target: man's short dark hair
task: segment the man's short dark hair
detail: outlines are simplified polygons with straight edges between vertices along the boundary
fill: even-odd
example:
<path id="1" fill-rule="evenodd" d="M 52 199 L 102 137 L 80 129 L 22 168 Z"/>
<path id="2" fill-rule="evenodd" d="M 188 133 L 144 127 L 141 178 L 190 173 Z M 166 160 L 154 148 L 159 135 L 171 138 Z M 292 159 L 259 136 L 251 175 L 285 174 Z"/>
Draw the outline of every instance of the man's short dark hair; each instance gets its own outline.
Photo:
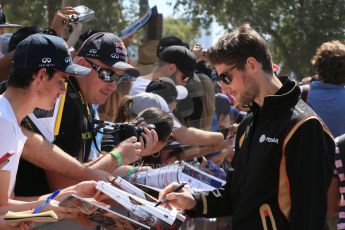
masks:
<path id="1" fill-rule="evenodd" d="M 11 36 L 8 46 L 8 52 L 15 50 L 15 49 L 20 42 L 29 36 L 33 34 L 40 33 L 42 33 L 42 29 L 36 26 L 27 26 L 19 29 Z"/>
<path id="2" fill-rule="evenodd" d="M 39 70 L 40 69 L 30 70 L 24 70 L 12 69 L 11 74 L 10 72 L 9 78 L 7 84 L 7 86 L 11 86 L 13 87 L 25 89 L 25 88 L 29 87 L 34 79 L 34 74 L 36 74 Z M 52 68 L 46 68 L 46 72 L 50 80 L 53 76 L 53 75 L 58 71 Z"/>
<path id="3" fill-rule="evenodd" d="M 261 63 L 263 70 L 268 73 L 273 73 L 272 66 L 272 59 L 267 42 L 260 36 L 258 32 L 251 28 L 249 24 L 244 24 L 233 31 L 222 36 L 218 41 L 212 48 L 208 49 L 207 56 L 209 61 L 213 64 L 224 64 L 233 65 L 240 69 L 244 69 L 246 62 L 249 57 L 254 57 L 257 61 Z"/>
<path id="4" fill-rule="evenodd" d="M 326 83 L 335 84 L 339 85 L 345 83 L 345 45 L 339 41 L 335 40 L 334 41 L 326 42 L 321 45 L 317 50 L 316 53 L 312 59 L 311 62 L 318 76 L 318 79 Z"/>

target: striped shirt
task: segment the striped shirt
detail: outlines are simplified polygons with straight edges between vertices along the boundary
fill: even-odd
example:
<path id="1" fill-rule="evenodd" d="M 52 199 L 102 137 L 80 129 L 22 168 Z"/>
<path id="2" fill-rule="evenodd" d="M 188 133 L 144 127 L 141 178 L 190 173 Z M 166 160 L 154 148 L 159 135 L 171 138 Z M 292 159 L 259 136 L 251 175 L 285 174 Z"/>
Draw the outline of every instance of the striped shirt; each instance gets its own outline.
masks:
<path id="1" fill-rule="evenodd" d="M 345 193 L 345 177 L 343 164 L 341 158 L 339 147 L 336 147 L 335 156 L 335 167 L 334 174 L 339 178 L 340 182 L 339 186 L 339 190 L 341 197 L 339 211 L 338 217 L 338 221 L 337 228 L 341 230 L 345 230 L 345 199 L 344 201 Z M 336 145 L 338 142 L 338 138 L 335 139 Z"/>

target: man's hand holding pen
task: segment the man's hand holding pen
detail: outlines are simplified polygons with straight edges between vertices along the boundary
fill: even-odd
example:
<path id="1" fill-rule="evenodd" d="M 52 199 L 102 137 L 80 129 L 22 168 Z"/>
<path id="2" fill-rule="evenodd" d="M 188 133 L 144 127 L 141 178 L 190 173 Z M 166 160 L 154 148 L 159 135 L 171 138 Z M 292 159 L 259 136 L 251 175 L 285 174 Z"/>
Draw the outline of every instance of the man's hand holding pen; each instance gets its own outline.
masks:
<path id="1" fill-rule="evenodd" d="M 193 208 L 196 204 L 196 202 L 193 196 L 192 195 L 192 191 L 188 185 L 183 186 L 179 192 L 174 192 L 177 188 L 181 187 L 181 184 L 174 182 L 162 190 L 161 191 L 159 195 L 159 201 L 161 201 L 166 205 L 170 205 L 180 210 L 189 210 Z"/>

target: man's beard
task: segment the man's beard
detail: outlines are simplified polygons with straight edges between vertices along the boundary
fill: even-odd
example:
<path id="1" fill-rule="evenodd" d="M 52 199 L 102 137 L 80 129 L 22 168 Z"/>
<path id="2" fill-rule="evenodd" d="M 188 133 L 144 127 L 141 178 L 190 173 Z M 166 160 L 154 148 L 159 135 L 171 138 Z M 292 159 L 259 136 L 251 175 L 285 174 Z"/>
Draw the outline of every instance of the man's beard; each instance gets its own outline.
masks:
<path id="1" fill-rule="evenodd" d="M 259 89 L 258 84 L 254 79 L 254 78 L 249 76 L 245 73 L 243 73 L 243 76 L 245 88 L 240 95 L 239 101 L 240 105 L 247 105 L 251 103 L 255 99 L 259 92 Z"/>

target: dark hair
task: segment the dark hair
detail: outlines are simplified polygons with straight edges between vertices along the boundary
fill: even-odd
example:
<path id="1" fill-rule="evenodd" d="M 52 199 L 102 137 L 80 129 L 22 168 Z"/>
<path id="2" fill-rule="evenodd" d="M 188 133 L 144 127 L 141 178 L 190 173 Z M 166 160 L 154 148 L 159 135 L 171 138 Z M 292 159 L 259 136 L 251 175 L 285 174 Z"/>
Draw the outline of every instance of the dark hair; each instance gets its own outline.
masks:
<path id="1" fill-rule="evenodd" d="M 38 69 L 32 70 L 22 70 L 12 69 L 8 79 L 7 86 L 13 86 L 11 87 L 21 88 L 25 89 L 25 88 L 29 87 L 34 79 L 33 75 L 37 74 L 40 69 L 39 67 Z M 52 68 L 46 68 L 46 72 L 50 80 L 53 76 L 53 75 L 58 71 Z"/>
<path id="2" fill-rule="evenodd" d="M 42 29 L 36 26 L 27 26 L 19 29 L 12 35 L 9 41 L 8 48 L 8 52 L 15 50 L 15 49 L 20 42 L 29 36 L 33 34 L 40 33 L 42 33 Z"/>
<path id="3" fill-rule="evenodd" d="M 133 99 L 131 96 L 127 95 L 128 96 L 124 96 L 121 101 L 117 112 L 116 117 L 114 122 L 116 123 L 121 122 L 125 122 L 135 117 L 134 115 L 129 112 L 130 104 L 133 103 Z"/>
<path id="4" fill-rule="evenodd" d="M 312 59 L 311 62 L 314 68 L 318 75 L 318 79 L 326 83 L 335 84 L 339 85 L 345 83 L 345 45 L 337 40 L 324 43 L 317 49 L 316 53 Z"/>
<path id="5" fill-rule="evenodd" d="M 209 61 L 213 64 L 223 64 L 234 65 L 240 70 L 244 69 L 246 62 L 249 57 L 253 57 L 262 64 L 262 68 L 265 72 L 269 73 L 273 73 L 272 64 L 272 59 L 267 42 L 248 24 L 244 24 L 233 31 L 222 36 L 215 45 L 207 51 L 207 57 Z"/>
<path id="6" fill-rule="evenodd" d="M 173 119 L 165 112 L 158 108 L 148 108 L 141 112 L 138 116 L 138 118 L 143 118 L 146 123 L 149 124 L 154 124 L 155 126 L 155 132 L 156 130 L 158 136 L 158 140 L 162 141 L 166 141 L 169 138 L 173 128 Z"/>

